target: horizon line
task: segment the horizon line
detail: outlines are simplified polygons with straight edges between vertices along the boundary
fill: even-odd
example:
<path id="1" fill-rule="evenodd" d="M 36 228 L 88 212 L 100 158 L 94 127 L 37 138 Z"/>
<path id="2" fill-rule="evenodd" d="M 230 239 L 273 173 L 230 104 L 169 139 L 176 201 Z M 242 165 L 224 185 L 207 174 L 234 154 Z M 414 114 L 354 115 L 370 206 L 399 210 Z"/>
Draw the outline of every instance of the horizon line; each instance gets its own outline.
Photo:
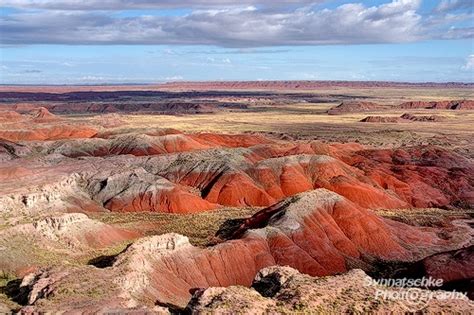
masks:
<path id="1" fill-rule="evenodd" d="M 292 79 L 288 80 L 283 79 L 279 80 L 183 80 L 169 81 L 147 82 L 132 82 L 116 83 L 112 82 L 90 83 L 11 83 L 0 83 L 0 86 L 135 86 L 158 85 L 190 83 L 230 83 L 234 82 L 253 83 L 260 83 L 265 82 L 269 83 L 274 82 L 298 82 L 331 83 L 391 83 L 396 84 L 419 85 L 424 85 L 428 84 L 441 85 L 451 84 L 460 85 L 474 85 L 474 81 L 469 82 L 463 81 L 403 81 L 369 80 L 314 80 Z"/>

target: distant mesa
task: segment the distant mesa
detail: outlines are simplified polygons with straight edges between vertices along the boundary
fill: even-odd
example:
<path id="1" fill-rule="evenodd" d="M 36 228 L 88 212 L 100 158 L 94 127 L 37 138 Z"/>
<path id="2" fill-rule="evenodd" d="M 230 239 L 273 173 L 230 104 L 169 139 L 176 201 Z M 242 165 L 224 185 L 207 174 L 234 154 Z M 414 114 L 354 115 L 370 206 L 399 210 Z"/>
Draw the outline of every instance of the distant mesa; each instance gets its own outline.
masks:
<path id="1" fill-rule="evenodd" d="M 436 115 L 415 115 L 408 113 L 403 113 L 400 117 L 390 116 L 368 116 L 359 121 L 363 122 L 376 123 L 390 123 L 411 122 L 413 121 L 418 122 L 436 122 L 443 121 L 444 117 Z"/>
<path id="2" fill-rule="evenodd" d="M 436 109 L 459 110 L 474 110 L 474 100 L 453 100 L 451 101 L 433 101 L 429 102 L 425 101 L 418 101 L 406 102 L 399 105 L 395 108 L 406 109 Z"/>
<path id="3" fill-rule="evenodd" d="M 351 113 L 355 113 L 373 111 L 384 109 L 384 107 L 378 104 L 371 102 L 353 101 L 349 101 L 351 102 L 343 102 L 337 106 L 330 109 L 326 112 L 330 115 L 346 114 Z"/>
<path id="4" fill-rule="evenodd" d="M 196 100 L 192 102 L 171 100 L 166 99 L 150 103 L 116 102 L 111 103 L 103 101 L 107 98 L 107 93 L 96 92 L 92 96 L 88 94 L 73 95 L 67 94 L 62 95 L 40 94 L 36 98 L 40 100 L 44 97 L 46 101 L 52 102 L 47 104 L 38 101 L 40 105 L 32 103 L 21 103 L 13 105 L 1 105 L 6 109 L 16 111 L 23 114 L 32 114 L 38 118 L 51 118 L 52 113 L 60 115 L 71 114 L 87 114 L 140 113 L 181 115 L 182 114 L 206 114 L 222 111 L 228 111 L 245 109 L 249 108 L 247 104 L 228 102 L 221 102 L 213 100 Z M 116 92 L 116 98 L 120 96 L 120 92 Z M 24 97 L 29 100 L 30 94 Z M 67 102 L 70 98 L 72 102 Z M 82 100 L 82 102 L 77 101 Z"/>
<path id="5" fill-rule="evenodd" d="M 403 122 L 403 119 L 399 118 L 401 117 L 387 116 L 368 116 L 359 121 L 361 122 L 378 123 L 394 123 Z"/>
<path id="6" fill-rule="evenodd" d="M 435 115 L 415 115 L 408 113 L 404 113 L 399 117 L 405 120 L 417 121 L 424 122 L 435 122 L 444 120 L 444 117 Z"/>
<path id="7" fill-rule="evenodd" d="M 453 100 L 451 101 L 415 101 L 407 102 L 394 106 L 383 106 L 379 104 L 371 102 L 357 101 L 342 102 L 342 103 L 328 110 L 327 113 L 331 115 L 345 114 L 365 112 L 378 111 L 393 109 L 416 109 L 459 110 L 474 110 L 474 100 Z M 368 120 L 374 122 L 378 119 L 381 122 L 396 122 L 395 119 L 384 121 L 380 118 L 372 118 Z M 426 121 L 431 119 L 422 118 L 421 121 Z M 415 120 L 417 119 L 411 119 L 407 117 L 401 117 L 405 119 Z"/>
<path id="8" fill-rule="evenodd" d="M 427 87 L 450 88 L 468 88 L 474 85 L 470 83 L 417 83 L 399 82 L 377 81 L 333 81 L 293 80 L 280 80 L 276 81 L 218 81 L 196 82 L 178 81 L 180 82 L 169 82 L 158 86 L 164 89 L 182 89 L 205 90 L 246 90 L 250 89 L 273 90 L 308 90 L 332 87 L 367 88 L 400 87 Z"/>

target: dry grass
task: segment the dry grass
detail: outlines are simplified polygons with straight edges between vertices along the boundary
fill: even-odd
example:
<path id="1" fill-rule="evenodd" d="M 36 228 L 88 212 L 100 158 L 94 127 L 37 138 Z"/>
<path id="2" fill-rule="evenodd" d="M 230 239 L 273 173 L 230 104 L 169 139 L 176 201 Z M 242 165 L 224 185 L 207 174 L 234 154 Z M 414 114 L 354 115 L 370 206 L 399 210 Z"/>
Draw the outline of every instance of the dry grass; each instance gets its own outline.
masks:
<path id="1" fill-rule="evenodd" d="M 246 217 L 250 216 L 259 210 L 258 208 L 225 208 L 223 209 L 195 214 L 172 214 L 149 212 L 123 213 L 117 213 L 95 214 L 93 218 L 118 227 L 127 228 L 140 231 L 145 235 L 154 235 L 175 232 L 189 237 L 191 243 L 197 246 L 206 246 L 223 222 L 229 219 Z"/>
<path id="2" fill-rule="evenodd" d="M 358 142 L 362 144 L 380 147 L 394 147 L 412 145 L 432 144 L 448 148 L 469 156 L 473 155 L 474 149 L 471 137 L 474 132 L 474 111 L 424 110 L 402 110 L 329 116 L 325 112 L 332 105 L 322 104 L 298 104 L 283 106 L 263 107 L 257 112 L 225 112 L 210 114 L 176 116 L 168 115 L 127 115 L 122 119 L 129 123 L 128 127 L 163 128 L 172 128 L 187 132 L 211 132 L 226 133 L 265 132 L 288 134 L 303 139 L 317 139 L 335 142 Z M 445 117 L 445 121 L 437 122 L 378 123 L 361 123 L 361 119 L 369 115 L 378 115 L 399 116 L 407 111 L 413 114 L 428 115 L 434 114 Z"/>
<path id="3" fill-rule="evenodd" d="M 449 224 L 449 222 L 455 219 L 468 219 L 474 216 L 474 209 L 468 210 L 463 209 L 455 210 L 446 210 L 435 208 L 413 208 L 411 209 L 398 209 L 392 210 L 382 209 L 373 211 L 379 216 L 411 225 L 417 226 L 438 227 L 444 227 Z"/>

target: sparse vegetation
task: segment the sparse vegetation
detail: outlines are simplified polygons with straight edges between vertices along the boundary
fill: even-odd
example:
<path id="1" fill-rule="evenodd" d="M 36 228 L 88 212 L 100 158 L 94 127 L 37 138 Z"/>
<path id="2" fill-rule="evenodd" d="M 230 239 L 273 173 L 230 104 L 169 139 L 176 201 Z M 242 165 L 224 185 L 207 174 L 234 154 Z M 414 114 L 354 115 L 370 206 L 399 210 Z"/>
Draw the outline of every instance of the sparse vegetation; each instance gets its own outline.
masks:
<path id="1" fill-rule="evenodd" d="M 189 237 L 191 243 L 197 246 L 203 246 L 207 245 L 223 222 L 229 219 L 247 217 L 252 215 L 260 209 L 258 208 L 224 208 L 212 211 L 195 214 L 172 214 L 148 212 L 126 213 L 113 213 L 93 214 L 94 218 L 106 223 L 125 228 L 136 229 L 140 230 L 145 235 L 158 235 L 173 232 L 184 235 Z"/>
<path id="2" fill-rule="evenodd" d="M 448 225 L 451 220 L 458 219 L 467 219 L 474 216 L 474 209 L 459 209 L 447 210 L 435 208 L 413 208 L 411 209 L 396 209 L 392 210 L 384 209 L 375 210 L 375 213 L 383 217 L 415 226 L 438 227 L 444 227 Z"/>

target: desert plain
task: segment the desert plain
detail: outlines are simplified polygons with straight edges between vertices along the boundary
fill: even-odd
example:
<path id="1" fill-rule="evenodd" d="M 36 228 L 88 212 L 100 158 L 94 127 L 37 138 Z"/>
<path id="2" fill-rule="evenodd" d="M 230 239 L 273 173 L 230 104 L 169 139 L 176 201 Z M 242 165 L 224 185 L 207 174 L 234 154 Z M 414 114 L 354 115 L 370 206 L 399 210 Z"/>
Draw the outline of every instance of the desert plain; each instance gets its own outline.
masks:
<path id="1" fill-rule="evenodd" d="M 379 82 L 258 81 L 252 82 L 179 82 L 156 85 L 85 86 L 0 86 L 0 312 L 128 313 L 299 313 L 473 312 L 474 262 L 474 168 L 473 159 L 474 93 L 473 84 L 418 84 Z M 406 301 L 375 298 L 378 287 L 364 285 L 366 279 L 431 277 L 444 280 L 442 287 L 421 289 L 433 291 L 434 297 L 422 305 L 406 305 Z M 467 299 L 442 299 L 435 296 L 451 290 L 467 293 Z"/>

